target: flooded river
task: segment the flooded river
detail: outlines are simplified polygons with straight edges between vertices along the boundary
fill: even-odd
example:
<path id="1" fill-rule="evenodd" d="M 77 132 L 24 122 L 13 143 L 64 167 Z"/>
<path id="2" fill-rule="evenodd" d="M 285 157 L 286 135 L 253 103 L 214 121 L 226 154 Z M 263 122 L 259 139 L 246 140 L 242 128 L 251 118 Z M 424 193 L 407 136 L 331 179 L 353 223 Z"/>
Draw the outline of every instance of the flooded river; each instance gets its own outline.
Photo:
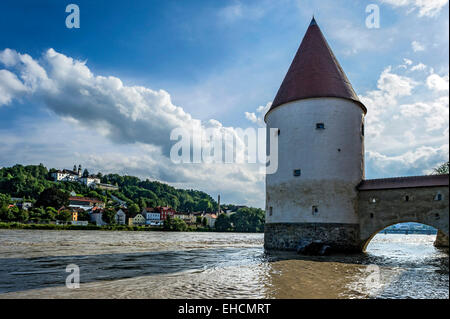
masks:
<path id="1" fill-rule="evenodd" d="M 19 230 L 0 230 L 0 298 L 232 298 L 449 298 L 449 259 L 448 250 L 439 250 L 432 245 L 436 235 L 419 235 L 379 234 L 371 242 L 366 253 L 352 256 L 302 257 L 294 253 L 266 253 L 263 248 L 263 234 L 215 233 L 75 231 Z M 80 270 L 80 288 L 72 289 L 66 288 L 66 265 L 76 264 Z"/>

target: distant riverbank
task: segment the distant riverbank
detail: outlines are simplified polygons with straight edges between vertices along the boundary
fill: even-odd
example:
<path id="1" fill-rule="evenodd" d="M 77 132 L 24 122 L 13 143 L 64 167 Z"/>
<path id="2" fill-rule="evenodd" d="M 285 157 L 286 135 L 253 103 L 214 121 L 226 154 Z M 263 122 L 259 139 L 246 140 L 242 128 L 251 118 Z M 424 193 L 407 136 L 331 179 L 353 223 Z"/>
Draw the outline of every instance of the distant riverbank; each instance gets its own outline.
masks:
<path id="1" fill-rule="evenodd" d="M 93 230 L 116 231 L 177 231 L 175 230 L 168 230 L 161 226 L 139 226 L 117 225 L 107 225 L 103 226 L 91 225 L 68 225 L 46 224 L 27 224 L 16 222 L 0 222 L 0 229 L 28 229 L 51 230 Z M 191 227 L 184 231 L 201 232 L 213 232 L 214 230 L 208 228 L 200 227 Z"/>

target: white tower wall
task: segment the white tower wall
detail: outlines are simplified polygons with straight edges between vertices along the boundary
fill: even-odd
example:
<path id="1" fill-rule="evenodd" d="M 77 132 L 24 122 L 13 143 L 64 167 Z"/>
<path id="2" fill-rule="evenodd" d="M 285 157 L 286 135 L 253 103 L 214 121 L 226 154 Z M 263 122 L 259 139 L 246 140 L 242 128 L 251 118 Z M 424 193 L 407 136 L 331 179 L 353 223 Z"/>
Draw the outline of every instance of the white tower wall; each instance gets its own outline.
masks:
<path id="1" fill-rule="evenodd" d="M 364 138 L 363 134 L 364 112 L 358 103 L 342 98 L 325 97 L 304 99 L 283 104 L 270 111 L 266 116 L 267 130 L 277 127 L 280 131 L 278 138 L 278 169 L 276 173 L 266 175 L 266 224 L 269 229 L 271 225 L 280 224 L 280 229 L 272 229 L 266 239 L 266 246 L 280 247 L 280 243 L 271 243 L 272 240 L 290 242 L 283 245 L 296 246 L 297 237 L 305 237 L 312 227 L 313 236 L 318 225 L 326 227 L 320 231 L 326 234 L 322 241 L 333 241 L 345 236 L 347 224 L 352 233 L 358 225 L 357 204 L 357 186 L 364 177 Z M 317 123 L 323 123 L 325 129 L 316 129 Z M 342 235 L 328 236 L 327 232 L 336 232 Z M 294 176 L 294 170 L 300 170 L 300 176 Z M 296 227 L 285 227 L 290 224 Z M 294 232 L 290 234 L 282 234 L 286 232 Z M 334 229 L 333 224 L 339 225 Z M 302 224 L 306 227 L 304 232 Z"/>

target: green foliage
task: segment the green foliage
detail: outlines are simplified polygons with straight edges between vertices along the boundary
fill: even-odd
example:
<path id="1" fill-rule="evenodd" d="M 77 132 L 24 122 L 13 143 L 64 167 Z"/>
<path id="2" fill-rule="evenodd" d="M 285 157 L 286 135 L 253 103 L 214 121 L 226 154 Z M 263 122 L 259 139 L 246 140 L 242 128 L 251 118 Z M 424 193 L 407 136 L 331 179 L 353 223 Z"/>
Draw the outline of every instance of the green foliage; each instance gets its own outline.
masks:
<path id="1" fill-rule="evenodd" d="M 61 190 L 54 186 L 53 186 L 46 189 L 42 192 L 40 193 L 35 205 L 35 206 L 40 207 L 50 207 L 59 208 L 63 206 L 68 206 L 69 202 L 69 193 L 65 192 L 66 191 Z"/>
<path id="2" fill-rule="evenodd" d="M 82 211 L 78 212 L 78 215 L 77 220 L 80 221 L 89 221 L 91 220 L 90 217 L 89 213 L 86 211 Z"/>
<path id="3" fill-rule="evenodd" d="M 215 229 L 218 231 L 225 231 L 248 232 L 264 232 L 265 212 L 258 208 L 252 208 L 244 207 L 239 209 L 236 213 L 229 215 L 223 214 L 219 215 L 215 223 Z"/>
<path id="4" fill-rule="evenodd" d="M 11 203 L 11 198 L 8 194 L 4 194 L 0 193 L 0 207 L 7 206 Z"/>
<path id="5" fill-rule="evenodd" d="M 128 211 L 130 216 L 134 216 L 141 211 L 140 210 L 140 209 L 138 205 L 137 204 L 133 204 L 128 207 Z"/>
<path id="6" fill-rule="evenodd" d="M 232 230 L 232 225 L 231 220 L 229 216 L 225 214 L 220 214 L 217 219 L 215 223 L 215 228 L 217 231 L 224 232 Z"/>
<path id="7" fill-rule="evenodd" d="M 68 210 L 61 210 L 60 212 L 56 214 L 56 219 L 60 221 L 63 221 L 68 222 L 72 220 L 72 213 Z"/>
<path id="8" fill-rule="evenodd" d="M 105 208 L 103 211 L 102 216 L 102 220 L 106 223 L 110 225 L 115 224 L 116 222 L 115 218 L 116 212 L 114 209 L 110 208 Z"/>
<path id="9" fill-rule="evenodd" d="M 265 213 L 262 209 L 256 208 L 251 208 L 245 207 L 239 209 L 236 213 L 231 215 L 230 218 L 234 226 L 234 230 L 238 232 L 264 232 Z"/>
<path id="10" fill-rule="evenodd" d="M 171 218 L 169 215 L 164 222 L 163 230 L 176 231 L 187 231 L 188 229 L 188 227 L 186 223 L 182 220 L 178 218 Z"/>
<path id="11" fill-rule="evenodd" d="M 448 161 L 433 169 L 433 175 L 442 175 L 449 174 L 449 166 L 450 162 Z"/>

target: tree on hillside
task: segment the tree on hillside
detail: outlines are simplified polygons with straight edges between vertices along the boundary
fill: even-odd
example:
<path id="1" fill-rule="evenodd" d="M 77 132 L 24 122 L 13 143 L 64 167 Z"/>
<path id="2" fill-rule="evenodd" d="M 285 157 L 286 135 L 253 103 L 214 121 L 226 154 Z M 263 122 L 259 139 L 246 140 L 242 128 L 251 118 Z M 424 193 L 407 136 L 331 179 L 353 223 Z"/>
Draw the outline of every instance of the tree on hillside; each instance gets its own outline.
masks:
<path id="1" fill-rule="evenodd" d="M 63 206 L 68 206 L 69 204 L 69 194 L 66 192 L 61 190 L 54 186 L 44 190 L 39 196 L 36 202 L 35 206 L 38 207 L 50 207 L 59 208 Z"/>
<path id="2" fill-rule="evenodd" d="M 0 193 L 0 208 L 4 206 L 5 206 L 9 205 L 11 201 L 11 197 L 7 194 L 4 194 Z"/>
<path id="3" fill-rule="evenodd" d="M 128 211 L 130 216 L 134 216 L 141 211 L 140 210 L 140 209 L 138 205 L 137 204 L 133 204 L 128 207 Z"/>
<path id="4" fill-rule="evenodd" d="M 85 168 L 82 174 L 82 177 L 88 177 L 89 175 L 89 171 L 86 169 Z"/>
<path id="5" fill-rule="evenodd" d="M 5 206 L 0 206 L 0 221 L 11 221 L 15 219 L 15 215 L 14 214 L 8 207 L 9 206 L 3 205 Z"/>
<path id="6" fill-rule="evenodd" d="M 201 199 L 198 204 L 197 207 L 197 208 L 199 211 L 210 212 L 212 211 L 213 206 L 209 200 L 207 199 Z"/>
<path id="7" fill-rule="evenodd" d="M 433 171 L 432 175 L 440 175 L 449 174 L 449 161 L 448 161 L 433 169 Z"/>
<path id="8" fill-rule="evenodd" d="M 220 214 L 217 218 L 216 222 L 215 223 L 215 230 L 223 232 L 228 231 L 232 229 L 232 226 L 231 221 L 229 216 L 225 214 Z"/>
<path id="9" fill-rule="evenodd" d="M 57 212 L 56 218 L 57 220 L 62 221 L 68 222 L 72 220 L 72 213 L 68 210 L 61 210 L 58 214 Z"/>
<path id="10" fill-rule="evenodd" d="M 112 208 L 105 208 L 103 211 L 102 215 L 102 219 L 106 224 L 111 225 L 116 223 L 115 217 L 116 213 L 116 211 Z"/>

